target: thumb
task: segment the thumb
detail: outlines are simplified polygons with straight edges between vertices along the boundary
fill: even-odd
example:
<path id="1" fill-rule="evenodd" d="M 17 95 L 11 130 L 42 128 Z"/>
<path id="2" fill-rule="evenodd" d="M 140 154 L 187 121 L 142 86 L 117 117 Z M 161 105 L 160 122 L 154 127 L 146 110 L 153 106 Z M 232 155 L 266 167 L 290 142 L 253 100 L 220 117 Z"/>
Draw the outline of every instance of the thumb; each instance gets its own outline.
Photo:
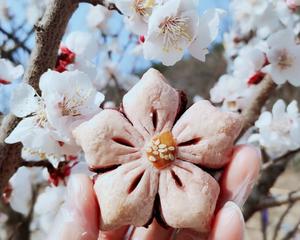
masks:
<path id="1" fill-rule="evenodd" d="M 51 230 L 47 239 L 50 240 L 66 240 L 70 239 L 75 240 L 93 240 L 98 238 L 99 228 L 99 213 L 99 209 L 93 189 L 93 185 L 91 180 L 87 176 L 83 175 L 73 175 L 68 182 L 66 202 L 62 206 L 57 215 Z"/>

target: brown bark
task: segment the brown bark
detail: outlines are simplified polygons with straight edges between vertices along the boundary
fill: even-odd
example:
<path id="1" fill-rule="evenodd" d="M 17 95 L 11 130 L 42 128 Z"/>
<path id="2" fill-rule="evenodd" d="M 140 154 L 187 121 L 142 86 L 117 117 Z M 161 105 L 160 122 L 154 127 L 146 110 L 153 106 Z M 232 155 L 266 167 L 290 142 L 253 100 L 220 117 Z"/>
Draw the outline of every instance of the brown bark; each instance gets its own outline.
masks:
<path id="1" fill-rule="evenodd" d="M 276 84 L 272 81 L 271 77 L 267 75 L 258 86 L 258 88 L 249 102 L 249 105 L 243 110 L 242 114 L 244 118 L 244 122 L 243 133 L 251 127 L 255 122 L 258 118 L 261 112 L 262 107 L 264 106 L 267 100 L 268 100 L 272 93 L 276 88 Z"/>
<path id="2" fill-rule="evenodd" d="M 67 24 L 74 11 L 78 8 L 79 0 L 53 0 L 49 5 L 42 19 L 36 26 L 36 44 L 31 55 L 30 63 L 26 72 L 25 75 L 24 81 L 33 86 L 39 92 L 39 80 L 42 74 L 50 68 L 54 67 L 56 62 L 56 58 L 60 42 L 66 29 Z M 10 133 L 18 123 L 19 119 L 12 115 L 8 115 L 3 120 L 0 130 L 0 193 L 2 193 L 10 178 L 16 170 L 19 164 L 20 159 L 21 145 L 20 143 L 16 144 L 8 145 L 4 143 L 4 140 Z"/>
<path id="3" fill-rule="evenodd" d="M 272 164 L 262 171 L 261 175 L 258 181 L 244 207 L 243 211 L 245 219 L 246 220 L 247 220 L 257 211 L 262 209 L 264 207 L 260 205 L 262 204 L 263 206 L 263 200 L 267 197 L 269 196 L 269 192 L 271 188 L 275 183 L 277 179 L 285 170 L 287 166 L 291 159 L 292 159 L 297 155 L 299 154 L 299 151 L 295 151 L 287 154 L 278 159 Z"/>

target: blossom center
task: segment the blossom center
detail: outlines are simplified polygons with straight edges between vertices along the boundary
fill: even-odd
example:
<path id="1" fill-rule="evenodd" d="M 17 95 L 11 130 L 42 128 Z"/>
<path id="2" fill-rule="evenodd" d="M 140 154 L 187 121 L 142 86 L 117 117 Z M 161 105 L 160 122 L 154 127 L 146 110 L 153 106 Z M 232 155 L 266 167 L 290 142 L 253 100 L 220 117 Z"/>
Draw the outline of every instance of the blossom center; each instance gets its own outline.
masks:
<path id="1" fill-rule="evenodd" d="M 187 31 L 187 27 L 188 25 L 187 21 L 188 19 L 186 17 L 170 16 L 168 17 L 167 17 L 160 23 L 159 27 L 161 31 L 161 35 L 163 35 L 163 43 L 164 47 L 163 50 L 168 52 L 172 47 L 178 50 L 182 50 L 182 48 L 178 46 L 180 39 L 185 39 L 189 42 L 193 40 L 192 39 L 190 35 Z"/>
<path id="2" fill-rule="evenodd" d="M 35 114 L 36 118 L 36 124 L 38 127 L 45 128 L 48 121 L 45 109 L 45 106 L 42 99 L 40 97 L 39 100 L 39 104 L 38 102 L 39 106 L 38 109 Z"/>
<path id="3" fill-rule="evenodd" d="M 64 96 L 62 100 L 58 103 L 58 107 L 60 108 L 62 116 L 74 116 L 72 117 L 80 116 L 81 114 L 81 108 L 90 95 L 90 93 L 84 94 L 83 95 L 81 91 L 76 91 L 75 96 L 69 97 Z"/>
<path id="4" fill-rule="evenodd" d="M 142 16 L 146 16 L 150 15 L 152 9 L 154 5 L 154 0 L 135 0 L 134 4 L 134 8 L 135 12 Z"/>
<path id="5" fill-rule="evenodd" d="M 175 160 L 176 148 L 176 143 L 171 132 L 167 130 L 167 132 L 162 133 L 159 135 L 154 137 L 151 141 L 149 145 L 146 150 L 148 159 L 157 169 L 162 169 L 168 166 Z"/>
<path id="6" fill-rule="evenodd" d="M 278 65 L 281 70 L 284 70 L 291 67 L 293 63 L 293 61 L 292 56 L 291 58 L 286 50 L 283 50 L 280 54 L 278 60 Z"/>

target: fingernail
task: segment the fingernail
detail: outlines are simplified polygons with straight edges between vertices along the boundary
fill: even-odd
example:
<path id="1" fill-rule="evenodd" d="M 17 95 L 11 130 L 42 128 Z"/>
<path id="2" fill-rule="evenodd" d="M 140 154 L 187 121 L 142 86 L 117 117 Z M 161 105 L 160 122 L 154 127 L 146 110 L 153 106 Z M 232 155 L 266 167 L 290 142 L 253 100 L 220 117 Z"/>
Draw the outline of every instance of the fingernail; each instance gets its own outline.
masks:
<path id="1" fill-rule="evenodd" d="M 220 222 L 215 230 L 215 232 L 208 238 L 211 240 L 218 240 L 229 239 L 240 240 L 244 239 L 244 221 L 243 216 L 239 208 L 234 202 L 230 201 L 223 206 L 219 221 Z"/>
<path id="2" fill-rule="evenodd" d="M 243 227 L 242 229 L 244 229 L 245 224 L 244 217 L 241 211 L 241 210 L 237 204 L 231 201 L 228 201 L 224 206 L 224 210 L 227 211 L 228 219 L 233 218 L 235 214 L 237 215 L 239 220 Z"/>
<path id="3" fill-rule="evenodd" d="M 235 195 L 230 199 L 235 203 L 241 208 L 245 203 L 252 191 L 257 179 L 258 173 L 259 175 L 260 165 L 259 168 L 255 169 L 249 169 L 249 174 L 245 177 L 241 183 L 235 191 Z M 250 147 L 248 151 L 249 151 L 249 154 L 253 154 L 257 156 L 256 157 L 257 159 L 261 159 L 261 152 L 259 148 L 254 147 Z M 243 164 L 243 161 L 240 161 L 240 164 Z M 243 157 L 244 159 L 244 156 L 240 156 Z"/>
<path id="4" fill-rule="evenodd" d="M 244 181 L 240 184 L 239 188 L 236 190 L 236 194 L 233 196 L 231 200 L 234 202 L 241 208 L 245 203 L 251 193 L 256 181 L 254 180 L 257 180 L 251 177 L 252 176 L 247 176 Z"/>
<path id="5" fill-rule="evenodd" d="M 228 217 L 233 217 L 234 214 L 237 214 L 239 218 L 239 219 L 243 226 L 244 226 L 244 218 L 242 213 L 239 207 L 236 203 L 232 201 L 228 201 L 224 206 L 224 210 L 227 211 Z"/>

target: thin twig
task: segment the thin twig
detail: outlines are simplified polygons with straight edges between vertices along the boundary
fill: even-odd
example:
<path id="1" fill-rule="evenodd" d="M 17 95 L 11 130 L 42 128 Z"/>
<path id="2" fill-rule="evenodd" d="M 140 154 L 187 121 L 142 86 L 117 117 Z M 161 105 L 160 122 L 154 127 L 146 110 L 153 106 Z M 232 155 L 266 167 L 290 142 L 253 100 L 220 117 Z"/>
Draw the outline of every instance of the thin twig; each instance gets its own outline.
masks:
<path id="1" fill-rule="evenodd" d="M 106 7 L 109 10 L 114 10 L 118 12 L 118 13 L 122 15 L 123 14 L 117 7 L 114 3 L 107 2 L 106 0 L 80 0 L 81 3 L 88 3 L 95 6 L 97 5 L 101 5 Z"/>
<path id="2" fill-rule="evenodd" d="M 26 161 L 22 160 L 21 162 L 20 160 L 20 168 L 21 166 L 28 167 L 44 167 L 48 168 L 53 166 L 52 165 L 48 160 L 30 161 Z"/>
<path id="3" fill-rule="evenodd" d="M 273 236 L 273 240 L 276 240 L 280 229 L 284 220 L 289 213 L 293 206 L 294 206 L 295 202 L 290 202 L 292 203 L 289 203 L 287 207 L 283 213 L 280 217 L 275 227 L 274 233 Z"/>
<path id="4" fill-rule="evenodd" d="M 260 205 L 262 201 L 262 199 L 265 199 L 269 194 L 269 192 L 271 188 L 275 183 L 277 179 L 285 170 L 289 162 L 293 159 L 300 154 L 300 151 L 295 151 L 287 154 L 283 156 L 277 160 L 272 164 L 268 166 L 268 168 L 263 170 L 260 177 L 249 198 L 244 206 L 243 211 L 245 219 L 246 220 L 248 220 L 254 213 L 260 209 L 261 209 Z"/>
<path id="5" fill-rule="evenodd" d="M 262 107 L 264 106 L 266 102 L 269 98 L 272 93 L 276 88 L 277 85 L 274 83 L 269 75 L 267 75 L 258 85 L 254 95 L 252 97 L 249 103 L 245 109 L 243 110 L 242 115 L 244 118 L 244 123 L 243 130 L 241 134 L 245 133 L 255 122 L 258 118 L 261 112 Z"/>
<path id="6" fill-rule="evenodd" d="M 281 239 L 283 240 L 289 240 L 293 238 L 298 231 L 300 226 L 300 218 L 296 224 L 295 224 L 294 228 L 285 235 L 286 236 Z"/>
<path id="7" fill-rule="evenodd" d="M 300 191 L 294 191 L 287 194 L 284 194 L 277 196 L 268 197 L 264 199 L 262 199 L 260 203 L 257 207 L 257 209 L 262 209 L 267 208 L 280 206 L 289 203 L 293 203 L 300 200 Z"/>
<path id="8" fill-rule="evenodd" d="M 16 44 L 18 46 L 25 50 L 28 53 L 32 52 L 31 51 L 25 44 L 24 42 L 20 40 L 13 34 L 8 32 L 0 26 L 0 32 L 1 32 L 5 35 L 10 39 L 14 41 Z"/>

